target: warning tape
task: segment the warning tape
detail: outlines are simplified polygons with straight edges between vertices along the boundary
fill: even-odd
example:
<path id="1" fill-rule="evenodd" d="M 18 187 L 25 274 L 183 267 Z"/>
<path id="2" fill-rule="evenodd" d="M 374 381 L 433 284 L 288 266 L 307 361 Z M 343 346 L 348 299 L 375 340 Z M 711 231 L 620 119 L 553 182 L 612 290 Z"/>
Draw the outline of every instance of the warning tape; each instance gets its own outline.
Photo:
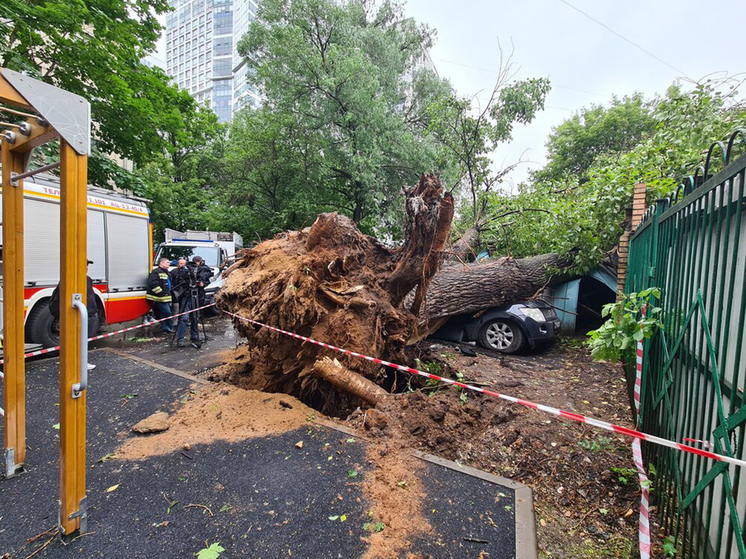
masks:
<path id="1" fill-rule="evenodd" d="M 130 331 L 160 323 L 161 322 L 202 310 L 216 305 L 214 302 L 209 304 L 164 318 L 151 321 L 104 334 L 87 338 L 88 342 L 110 337 L 121 333 Z M 54 346 L 56 347 L 47 348 L 23 354 L 24 359 L 58 351 L 61 346 Z M 2 365 L 5 360 L 0 359 L 0 365 Z M 0 372 L 0 378 L 4 378 L 4 374 Z"/>
<path id="2" fill-rule="evenodd" d="M 632 445 L 633 460 L 637 470 L 641 489 L 641 497 L 638 532 L 640 556 L 641 559 L 650 559 L 651 553 L 650 525 L 649 518 L 649 481 L 644 468 L 640 438 L 633 438 Z M 640 412 L 641 402 L 643 351 L 643 338 L 636 343 L 636 375 L 634 389 L 634 399 L 636 422 L 636 427 L 640 427 L 641 423 Z M 643 306 L 642 314 L 643 320 L 647 308 Z"/>
<path id="3" fill-rule="evenodd" d="M 696 443 L 703 445 L 704 448 L 713 448 L 714 446 L 711 442 L 703 440 L 684 437 L 684 438 L 681 439 L 684 441 Z"/>
<path id="4" fill-rule="evenodd" d="M 536 403 L 436 375 L 335 346 L 256 321 L 219 308 L 224 313 L 237 319 L 310 343 L 348 355 L 420 376 L 480 393 L 544 412 L 553 415 L 569 419 L 609 431 L 650 442 L 662 446 L 686 452 L 714 460 L 746 468 L 746 461 L 704 450 L 625 427 L 617 425 L 580 414 Z"/>

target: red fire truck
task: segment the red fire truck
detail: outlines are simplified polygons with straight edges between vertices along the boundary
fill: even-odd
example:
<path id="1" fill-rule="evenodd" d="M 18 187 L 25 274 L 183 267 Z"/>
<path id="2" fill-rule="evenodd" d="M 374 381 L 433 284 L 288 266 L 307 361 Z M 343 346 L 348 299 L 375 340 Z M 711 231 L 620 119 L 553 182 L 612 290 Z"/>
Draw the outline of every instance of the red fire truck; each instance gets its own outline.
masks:
<path id="1" fill-rule="evenodd" d="M 88 274 L 93 280 L 101 324 L 125 322 L 138 318 L 148 312 L 150 305 L 145 299 L 146 282 L 152 259 L 152 230 L 148 208 L 142 200 L 99 188 L 89 187 L 87 209 L 87 257 L 93 263 L 88 266 Z M 27 342 L 37 343 L 47 347 L 58 345 L 59 328 L 48 309 L 48 301 L 59 280 L 60 230 L 60 193 L 59 180 L 53 176 L 39 175 L 24 181 L 24 209 L 26 225 L 24 243 L 25 338 Z"/>

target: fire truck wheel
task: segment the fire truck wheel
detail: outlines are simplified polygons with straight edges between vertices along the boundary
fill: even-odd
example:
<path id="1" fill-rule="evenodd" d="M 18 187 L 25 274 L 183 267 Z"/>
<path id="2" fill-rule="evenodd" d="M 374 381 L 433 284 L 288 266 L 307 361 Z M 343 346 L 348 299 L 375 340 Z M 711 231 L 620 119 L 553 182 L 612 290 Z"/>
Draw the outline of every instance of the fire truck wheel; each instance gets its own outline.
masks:
<path id="1" fill-rule="evenodd" d="M 27 322 L 27 330 L 30 335 L 32 342 L 41 344 L 45 348 L 59 345 L 59 322 L 51 315 L 46 301 L 41 301 L 35 305 Z"/>

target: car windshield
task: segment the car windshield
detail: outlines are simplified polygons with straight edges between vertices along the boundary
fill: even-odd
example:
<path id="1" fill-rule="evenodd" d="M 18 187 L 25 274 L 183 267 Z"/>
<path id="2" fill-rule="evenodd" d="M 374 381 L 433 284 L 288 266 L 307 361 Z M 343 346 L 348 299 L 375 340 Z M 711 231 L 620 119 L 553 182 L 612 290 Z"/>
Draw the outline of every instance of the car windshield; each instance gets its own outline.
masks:
<path id="1" fill-rule="evenodd" d="M 220 252 L 218 247 L 182 246 L 161 246 L 155 260 L 156 264 L 162 258 L 166 258 L 170 260 L 172 266 L 177 266 L 179 258 L 186 258 L 189 262 L 197 255 L 202 257 L 206 265 L 212 267 L 218 267 Z"/>

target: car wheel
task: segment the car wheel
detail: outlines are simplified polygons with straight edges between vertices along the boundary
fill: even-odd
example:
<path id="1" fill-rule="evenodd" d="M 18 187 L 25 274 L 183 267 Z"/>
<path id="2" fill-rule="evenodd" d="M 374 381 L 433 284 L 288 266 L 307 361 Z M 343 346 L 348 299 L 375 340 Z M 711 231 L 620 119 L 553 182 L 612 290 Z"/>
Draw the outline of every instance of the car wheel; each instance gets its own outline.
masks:
<path id="1" fill-rule="evenodd" d="M 44 348 L 54 347 L 59 345 L 59 321 L 52 316 L 46 301 L 40 301 L 34 308 L 27 322 L 27 328 L 32 342 L 41 344 Z"/>
<path id="2" fill-rule="evenodd" d="M 525 335 L 519 326 L 512 322 L 501 319 L 497 319 L 488 322 L 481 327 L 478 337 L 479 345 L 487 349 L 491 349 L 500 352 L 510 354 L 520 351 L 525 345 Z"/>

